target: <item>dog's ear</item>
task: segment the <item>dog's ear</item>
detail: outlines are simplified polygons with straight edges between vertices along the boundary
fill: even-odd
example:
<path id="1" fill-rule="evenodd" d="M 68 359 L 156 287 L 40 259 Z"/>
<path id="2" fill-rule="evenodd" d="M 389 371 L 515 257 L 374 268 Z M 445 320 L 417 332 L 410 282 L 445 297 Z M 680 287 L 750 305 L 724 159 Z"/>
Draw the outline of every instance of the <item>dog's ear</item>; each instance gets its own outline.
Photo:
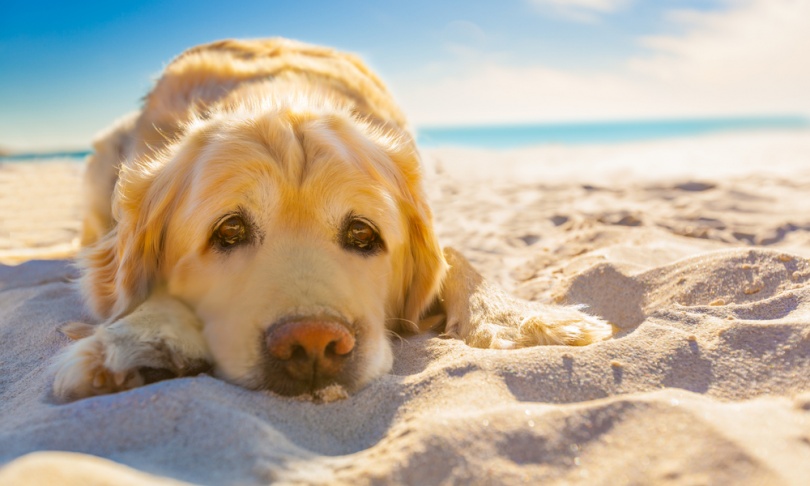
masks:
<path id="1" fill-rule="evenodd" d="M 430 209 L 422 199 L 407 212 L 406 218 L 408 223 L 409 253 L 405 255 L 406 259 L 406 270 L 404 274 L 406 278 L 410 277 L 405 283 L 403 318 L 408 322 L 418 324 L 424 312 L 437 297 L 443 277 L 446 272 L 447 265 L 436 237 L 434 233 Z"/>
<path id="2" fill-rule="evenodd" d="M 97 316 L 104 319 L 121 316 L 146 299 L 158 268 L 161 235 L 156 231 L 141 227 L 137 223 L 125 220 L 118 221 L 117 226 L 95 244 L 84 250 L 80 256 L 80 265 L 84 271 L 80 281 L 83 294 L 91 309 Z"/>
<path id="3" fill-rule="evenodd" d="M 422 315 L 438 296 L 440 286 L 447 269 L 447 264 L 434 231 L 432 214 L 423 189 L 421 162 L 413 144 L 408 144 L 388 153 L 399 169 L 406 187 L 400 205 L 405 217 L 407 233 L 407 242 L 403 257 L 402 281 L 402 294 L 403 298 L 401 310 L 402 326 L 412 331 L 416 331 Z"/>
<path id="4" fill-rule="evenodd" d="M 83 251 L 79 257 L 79 263 L 84 272 L 80 280 L 83 293 L 92 311 L 99 317 L 105 319 L 122 315 L 146 299 L 157 271 L 162 237 L 162 228 L 154 226 L 159 223 L 156 217 L 149 221 L 138 216 L 138 212 L 119 208 L 116 226 L 100 240 Z M 138 195 L 129 190 L 128 195 L 134 199 L 143 199 L 143 195 Z M 129 200 L 127 206 L 133 203 Z"/>
<path id="5" fill-rule="evenodd" d="M 116 221 L 114 228 L 96 243 L 83 250 L 79 257 L 79 265 L 83 271 L 80 281 L 82 292 L 92 311 L 100 318 L 107 319 L 122 316 L 146 299 L 159 277 L 168 223 L 189 176 L 188 166 L 192 163 L 196 153 L 197 137 L 189 136 L 187 141 L 145 161 L 122 165 L 113 202 L 113 214 Z"/>

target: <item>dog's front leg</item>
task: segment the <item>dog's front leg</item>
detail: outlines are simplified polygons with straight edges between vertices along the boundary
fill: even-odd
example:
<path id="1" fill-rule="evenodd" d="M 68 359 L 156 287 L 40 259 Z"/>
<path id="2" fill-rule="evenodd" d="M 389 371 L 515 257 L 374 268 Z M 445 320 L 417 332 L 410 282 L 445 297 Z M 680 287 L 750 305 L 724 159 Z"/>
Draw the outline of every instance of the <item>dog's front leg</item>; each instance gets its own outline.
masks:
<path id="1" fill-rule="evenodd" d="M 511 297 L 498 287 L 486 281 L 461 254 L 451 248 L 444 248 L 444 254 L 450 268 L 443 282 L 440 299 L 446 318 L 445 335 L 461 339 L 473 347 L 506 349 L 548 344 L 569 345 L 586 345 L 609 338 L 613 332 L 610 324 L 594 316 L 588 315 L 576 307 L 540 304 Z"/>
<path id="2" fill-rule="evenodd" d="M 96 326 L 79 323 L 68 324 L 62 328 L 62 332 L 76 341 L 67 347 L 56 359 L 53 365 L 55 375 L 53 388 L 55 397 L 62 402 L 96 395 L 112 393 L 133 388 L 166 378 L 196 374 L 208 368 L 210 360 L 208 349 L 202 333 L 202 324 L 194 313 L 182 303 L 168 295 L 165 290 L 159 289 L 152 293 L 148 299 L 129 314 L 117 320 Z"/>

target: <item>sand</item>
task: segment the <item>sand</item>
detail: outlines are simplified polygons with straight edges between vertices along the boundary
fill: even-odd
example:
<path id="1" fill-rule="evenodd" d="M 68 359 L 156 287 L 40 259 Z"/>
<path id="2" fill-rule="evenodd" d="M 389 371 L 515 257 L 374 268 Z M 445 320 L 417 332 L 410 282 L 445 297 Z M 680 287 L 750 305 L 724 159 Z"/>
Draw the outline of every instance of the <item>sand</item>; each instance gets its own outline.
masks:
<path id="1" fill-rule="evenodd" d="M 462 251 L 483 274 L 523 298 L 581 304 L 614 323 L 615 338 L 583 349 L 552 346 L 510 351 L 481 350 L 429 334 L 396 342 L 394 371 L 348 399 L 314 403 L 245 390 L 205 375 L 162 382 L 123 393 L 56 406 L 49 395 L 49 359 L 68 342 L 55 330 L 61 323 L 89 319 L 70 280 L 77 274 L 68 260 L 32 261 L 0 268 L 0 466 L 0 484 L 265 484 L 269 482 L 327 484 L 807 484 L 810 478 L 810 228 L 810 132 L 775 132 L 591 147 L 546 147 L 508 151 L 436 149 L 424 153 L 441 241 Z M 50 165 L 0 165 L 0 259 L 8 263 L 70 251 L 78 230 L 80 165 L 58 162 Z"/>
<path id="2" fill-rule="evenodd" d="M 81 177 L 84 164 L 66 159 L 52 159 L 46 162 L 0 162 L 0 263 L 13 264 L 35 258 L 65 258 L 75 253 L 79 245 L 81 206 Z"/>

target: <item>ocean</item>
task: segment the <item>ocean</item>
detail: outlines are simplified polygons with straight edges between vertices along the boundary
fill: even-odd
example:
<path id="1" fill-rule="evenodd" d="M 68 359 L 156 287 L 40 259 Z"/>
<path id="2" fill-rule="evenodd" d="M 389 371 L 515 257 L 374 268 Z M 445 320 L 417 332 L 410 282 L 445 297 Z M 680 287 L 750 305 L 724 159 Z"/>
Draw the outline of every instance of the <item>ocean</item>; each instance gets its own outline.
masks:
<path id="1" fill-rule="evenodd" d="M 497 149 L 517 148 L 535 145 L 557 144 L 578 145 L 629 142 L 688 137 L 715 133 L 789 129 L 810 129 L 810 119 L 796 116 L 778 117 L 725 118 L 707 119 L 656 120 L 577 123 L 563 123 L 453 127 L 425 127 L 417 130 L 418 143 L 424 147 L 455 146 Z"/>
<path id="2" fill-rule="evenodd" d="M 454 146 L 493 149 L 504 149 L 553 144 L 578 145 L 630 142 L 695 136 L 715 133 L 791 129 L 810 129 L 810 119 L 797 116 L 724 118 L 704 119 L 654 120 L 527 124 L 479 126 L 417 127 L 417 139 L 420 146 L 429 148 L 445 146 Z M 0 156 L 0 162 L 33 162 L 58 158 L 81 161 L 90 153 L 89 149 L 65 152 L 29 153 Z"/>

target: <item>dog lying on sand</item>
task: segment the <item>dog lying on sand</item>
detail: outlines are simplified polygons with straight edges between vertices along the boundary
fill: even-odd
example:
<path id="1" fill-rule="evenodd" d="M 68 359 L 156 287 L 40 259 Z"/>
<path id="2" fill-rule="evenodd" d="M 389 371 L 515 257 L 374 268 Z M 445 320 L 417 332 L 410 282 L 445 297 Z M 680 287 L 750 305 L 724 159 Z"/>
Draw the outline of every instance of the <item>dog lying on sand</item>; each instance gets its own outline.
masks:
<path id="1" fill-rule="evenodd" d="M 54 395 L 62 401 L 130 389 L 165 377 L 191 375 L 206 369 L 234 384 L 291 396 L 311 394 L 336 385 L 352 393 L 390 370 L 393 361 L 389 335 L 435 328 L 474 347 L 505 349 L 547 344 L 586 345 L 611 336 L 610 325 L 575 308 L 517 301 L 483 280 L 460 254 L 437 243 L 423 186 L 419 155 L 405 118 L 382 82 L 355 56 L 283 39 L 218 42 L 189 49 L 170 63 L 137 113 L 121 120 L 97 140 L 86 171 L 86 212 L 83 224 L 80 286 L 88 306 L 102 324 L 69 323 L 61 330 L 74 340 L 55 360 Z"/>

